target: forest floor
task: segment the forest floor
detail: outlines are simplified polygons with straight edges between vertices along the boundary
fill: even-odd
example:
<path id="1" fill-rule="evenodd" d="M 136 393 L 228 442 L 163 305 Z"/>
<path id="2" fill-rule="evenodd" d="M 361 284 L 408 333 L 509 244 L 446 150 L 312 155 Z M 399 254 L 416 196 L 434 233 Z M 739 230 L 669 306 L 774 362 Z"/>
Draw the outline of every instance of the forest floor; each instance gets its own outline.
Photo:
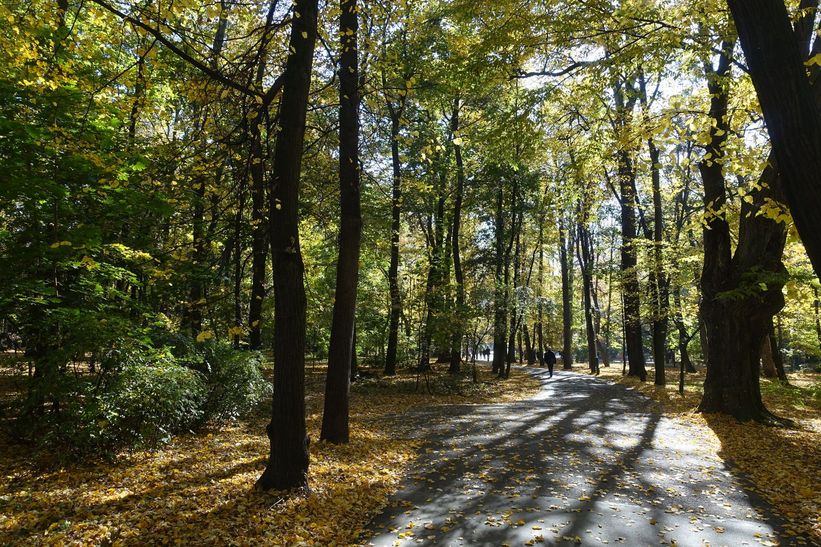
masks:
<path id="1" fill-rule="evenodd" d="M 238 423 L 178 437 L 158 450 L 122 453 L 115 462 L 92 462 L 60 466 L 55 454 L 32 454 L 30 450 L 0 436 L 0 545 L 306 545 L 345 545 L 353 543 L 370 518 L 382 508 L 418 454 L 419 442 L 397 433 L 384 416 L 432 405 L 472 404 L 525 399 L 539 391 L 539 381 L 517 368 L 508 380 L 498 381 L 480 366 L 478 383 L 472 382 L 470 372 L 455 378 L 441 372 L 417 379 L 416 374 L 402 373 L 392 378 L 371 377 L 357 381 L 351 391 L 351 444 L 339 446 L 317 441 L 321 422 L 325 365 L 309 364 L 306 371 L 306 396 L 311 458 L 309 479 L 312 495 L 288 498 L 275 494 L 255 492 L 252 487 L 265 465 L 269 445 L 264 432 L 270 403 L 266 400 L 258 413 Z M 4 378 L 3 386 L 20 386 L 20 379 Z"/>
<path id="2" fill-rule="evenodd" d="M 424 544 L 459 545 L 614 544 L 635 545 L 802 545 L 819 541 L 810 530 L 816 524 L 818 485 L 818 444 L 811 445 L 812 429 L 776 430 L 691 414 L 697 400 L 694 390 L 682 403 L 662 390 L 618 384 L 572 372 L 559 371 L 549 380 L 544 370 L 529 369 L 544 383 L 541 392 L 531 400 L 509 404 L 421 409 L 401 419 L 407 424 L 425 424 L 418 436 L 425 439 L 424 453 L 385 510 L 370 526 L 364 543 L 377 546 Z M 763 469 L 753 476 L 737 463 L 745 450 Z M 791 418 L 809 410 L 800 407 L 789 413 L 770 401 L 770 407 Z M 777 511 L 750 487 L 761 483 L 758 490 L 771 499 Z M 766 487 L 764 476 L 778 477 L 774 487 Z M 783 476 L 795 481 L 786 492 L 771 496 L 787 486 Z M 640 391 L 652 391 L 663 404 L 644 396 Z M 620 379 L 620 369 L 610 377 Z"/>

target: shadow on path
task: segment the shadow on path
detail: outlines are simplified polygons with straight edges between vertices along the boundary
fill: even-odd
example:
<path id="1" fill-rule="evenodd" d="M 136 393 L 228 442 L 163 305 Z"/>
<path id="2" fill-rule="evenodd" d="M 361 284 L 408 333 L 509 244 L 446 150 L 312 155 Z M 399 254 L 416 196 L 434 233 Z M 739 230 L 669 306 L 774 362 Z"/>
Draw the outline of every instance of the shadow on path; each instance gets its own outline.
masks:
<path id="1" fill-rule="evenodd" d="M 558 544 L 691 545 L 755 545 L 774 541 L 776 525 L 761 518 L 762 502 L 749 496 L 724 463 L 702 447 L 697 430 L 661 417 L 651 400 L 629 388 L 578 374 L 559 371 L 550 380 L 542 369 L 524 368 L 541 380 L 541 391 L 531 400 L 508 404 L 440 407 L 420 410 L 396 418 L 410 435 L 426 440 L 421 457 L 385 511 L 370 523 L 365 545 L 553 545 Z"/>

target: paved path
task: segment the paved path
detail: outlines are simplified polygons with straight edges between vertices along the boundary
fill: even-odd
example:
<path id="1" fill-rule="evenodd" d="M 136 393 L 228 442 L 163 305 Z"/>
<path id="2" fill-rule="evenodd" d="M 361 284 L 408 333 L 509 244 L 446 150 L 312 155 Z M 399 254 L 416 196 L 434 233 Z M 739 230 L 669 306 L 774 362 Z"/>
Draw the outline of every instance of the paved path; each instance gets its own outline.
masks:
<path id="1" fill-rule="evenodd" d="M 572 545 L 576 544 L 713 546 L 774 545 L 776 528 L 762 516 L 764 504 L 746 491 L 726 465 L 703 448 L 696 429 L 659 416 L 652 401 L 633 390 L 579 374 L 558 371 L 550 380 L 544 370 L 526 369 L 542 381 L 542 388 L 535 398 L 518 403 L 433 408 L 404 415 L 400 419 L 426 443 L 421 458 L 385 511 L 370 524 L 370 545 Z"/>

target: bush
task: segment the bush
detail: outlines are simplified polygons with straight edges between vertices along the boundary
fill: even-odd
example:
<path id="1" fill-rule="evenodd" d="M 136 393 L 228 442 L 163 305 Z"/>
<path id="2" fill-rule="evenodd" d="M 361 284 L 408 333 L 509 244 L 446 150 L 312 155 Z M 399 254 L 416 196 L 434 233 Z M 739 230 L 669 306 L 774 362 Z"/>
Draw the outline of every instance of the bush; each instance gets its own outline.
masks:
<path id="1" fill-rule="evenodd" d="M 182 358 L 188 366 L 202 374 L 207 383 L 207 395 L 203 407 L 204 419 L 224 420 L 237 418 L 253 409 L 263 398 L 271 394 L 271 385 L 263 376 L 261 370 L 262 356 L 259 352 L 239 351 L 233 348 L 228 342 L 210 341 L 197 345 L 193 353 Z"/>
<path id="2" fill-rule="evenodd" d="M 176 363 L 171 355 L 157 355 L 151 362 L 137 363 L 123 369 L 108 388 L 99 398 L 99 415 L 97 423 L 101 434 L 112 445 L 137 446 L 154 446 L 168 441 L 173 434 L 190 429 L 204 417 L 203 405 L 206 398 L 206 386 L 203 378 L 199 373 Z"/>
<path id="3" fill-rule="evenodd" d="M 264 379 L 260 369 L 262 358 L 258 352 L 237 351 L 225 342 L 210 341 L 203 344 L 192 344 L 180 336 L 170 348 L 156 349 L 144 341 L 120 339 L 100 355 L 99 368 L 93 374 L 71 374 L 57 363 L 47 369 L 51 373 L 34 381 L 18 406 L 17 436 L 65 456 L 80 457 L 91 454 L 111 456 L 122 448 L 153 447 L 168 441 L 174 434 L 195 429 L 210 420 L 235 419 L 253 409 L 261 399 L 271 392 L 270 384 Z"/>

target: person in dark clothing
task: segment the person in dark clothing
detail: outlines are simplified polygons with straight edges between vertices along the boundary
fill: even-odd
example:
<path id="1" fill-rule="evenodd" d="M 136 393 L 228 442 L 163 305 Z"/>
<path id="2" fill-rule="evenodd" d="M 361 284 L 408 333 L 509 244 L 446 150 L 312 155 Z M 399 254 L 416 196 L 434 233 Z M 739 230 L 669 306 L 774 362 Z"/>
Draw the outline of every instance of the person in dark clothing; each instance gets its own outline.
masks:
<path id="1" fill-rule="evenodd" d="M 549 372 L 549 377 L 553 377 L 553 370 L 556 363 L 556 356 L 554 352 L 548 347 L 544 355 L 545 363 L 547 364 Z"/>

